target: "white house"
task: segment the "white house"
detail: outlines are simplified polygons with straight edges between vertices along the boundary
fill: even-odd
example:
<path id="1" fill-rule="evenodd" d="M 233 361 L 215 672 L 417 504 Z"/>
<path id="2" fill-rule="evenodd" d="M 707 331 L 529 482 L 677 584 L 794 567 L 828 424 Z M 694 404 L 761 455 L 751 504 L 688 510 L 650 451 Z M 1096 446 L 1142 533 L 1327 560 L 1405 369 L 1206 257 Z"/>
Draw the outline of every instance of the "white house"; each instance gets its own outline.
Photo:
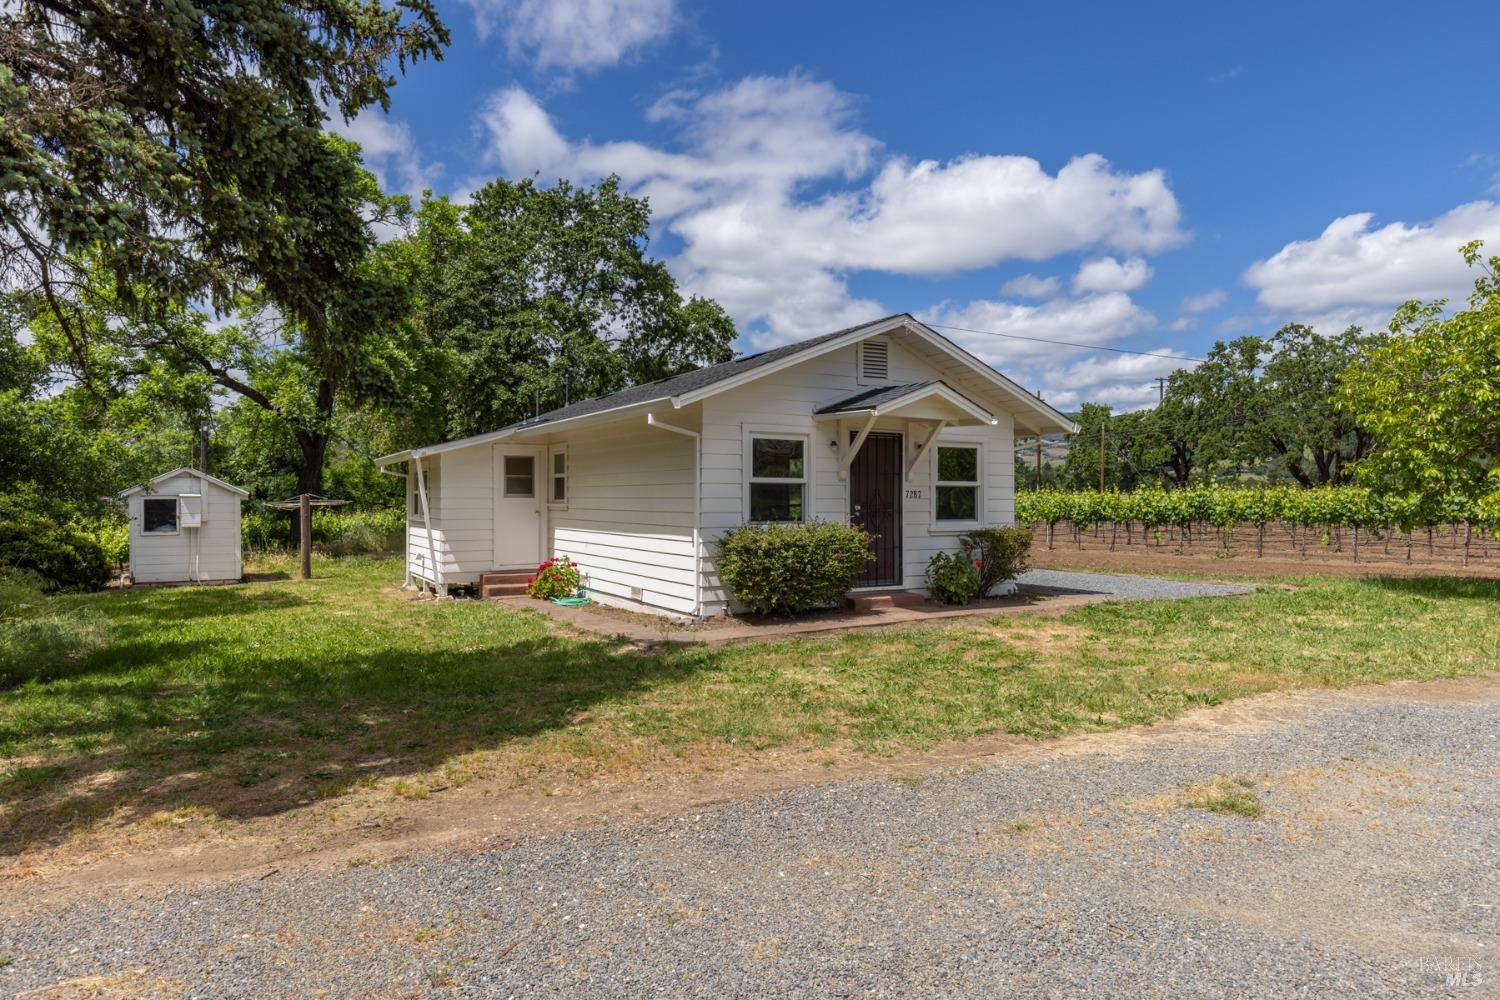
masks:
<path id="1" fill-rule="evenodd" d="M 494 432 L 383 456 L 376 463 L 393 475 L 403 465 L 408 484 L 407 580 L 439 590 L 476 584 L 494 570 L 533 568 L 549 555 L 567 554 L 582 566 L 590 593 L 598 600 L 684 615 L 706 616 L 730 609 L 733 602 L 713 570 L 714 542 L 725 532 L 749 521 L 854 520 L 879 537 L 860 589 L 923 589 L 927 562 L 938 550 L 953 550 L 968 529 L 1014 523 L 1014 436 L 1071 432 L 1075 426 L 1062 414 L 910 315 L 903 314 L 564 407 Z"/>
<path id="2" fill-rule="evenodd" d="M 241 547 L 241 506 L 248 492 L 195 469 L 183 467 L 158 475 L 145 484 L 122 491 L 118 496 L 126 504 L 129 523 L 130 577 L 134 583 L 238 581 L 243 575 Z"/>

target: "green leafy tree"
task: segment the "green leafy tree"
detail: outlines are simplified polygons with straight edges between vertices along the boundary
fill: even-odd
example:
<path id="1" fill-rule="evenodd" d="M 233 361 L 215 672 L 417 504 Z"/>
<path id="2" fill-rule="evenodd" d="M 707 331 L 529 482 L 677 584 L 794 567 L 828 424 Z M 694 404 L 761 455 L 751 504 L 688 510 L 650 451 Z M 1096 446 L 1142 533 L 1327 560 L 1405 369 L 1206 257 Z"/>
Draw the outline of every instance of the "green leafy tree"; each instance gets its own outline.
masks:
<path id="1" fill-rule="evenodd" d="M 1417 523 L 1444 520 L 1449 510 L 1477 505 L 1487 511 L 1500 506 L 1500 389 L 1500 256 L 1482 257 L 1482 243 L 1474 241 L 1461 249 L 1466 261 L 1480 272 L 1466 308 L 1444 316 L 1444 302 L 1403 304 L 1391 322 L 1391 338 L 1367 351 L 1340 379 L 1339 404 L 1374 435 L 1380 444 L 1357 466 L 1360 479 L 1382 495 L 1401 501 Z"/>
<path id="2" fill-rule="evenodd" d="M 1354 464 L 1372 452 L 1375 436 L 1347 410 L 1336 406 L 1335 397 L 1339 379 L 1362 353 L 1376 348 L 1386 340 L 1383 334 L 1368 334 L 1353 326 L 1334 336 L 1325 336 L 1302 324 L 1290 324 L 1277 332 L 1268 346 L 1273 350 L 1264 366 L 1259 392 L 1260 406 L 1249 432 L 1252 454 L 1278 456 L 1288 473 L 1302 486 L 1331 485 L 1350 481 Z"/>
<path id="3" fill-rule="evenodd" d="M 593 186 L 577 187 L 564 181 L 549 187 L 500 179 L 483 186 L 464 207 L 442 198 L 427 200 L 419 210 L 415 246 L 421 258 L 418 314 L 429 339 L 444 351 L 452 367 L 446 406 L 447 434 L 455 437 L 492 430 L 544 409 L 732 358 L 733 324 L 718 304 L 698 297 L 684 301 L 664 263 L 647 255 L 648 202 L 623 193 L 615 177 Z"/>
<path id="4" fill-rule="evenodd" d="M 429 0 L 307 0 L 294 4 L 257 0 L 197 0 L 193 3 L 17 0 L 0 12 L 0 279 L 40 296 L 81 364 L 86 350 L 76 304 L 79 267 L 97 267 L 109 274 L 122 303 L 139 319 L 170 312 L 198 299 L 226 308 L 251 287 L 301 327 L 319 355 L 336 355 L 358 328 L 331 315 L 330 304 L 347 300 L 352 271 L 362 266 L 372 242 L 371 228 L 348 192 L 360 186 L 357 163 L 322 135 L 328 107 L 347 118 L 372 105 L 387 106 L 393 66 L 439 54 L 449 37 Z"/>
<path id="5" fill-rule="evenodd" d="M 399 243 L 370 244 L 318 306 L 324 337 L 295 313 L 284 312 L 264 290 L 240 295 L 232 322 L 222 323 L 192 306 L 164 304 L 142 315 L 131 307 L 147 293 L 122 287 L 101 258 L 76 261 L 71 316 L 66 325 L 48 310 L 35 317 L 29 328 L 56 371 L 76 380 L 115 412 L 125 407 L 187 416 L 191 424 L 208 417 L 217 400 L 224 397 L 260 411 L 255 450 L 262 456 L 283 443 L 291 450 L 292 492 L 322 492 L 324 468 L 339 409 L 437 396 L 432 367 L 424 363 L 429 350 L 411 322 L 412 257 Z M 341 196 L 369 227 L 378 224 L 401 227 L 411 215 L 408 198 L 385 195 L 360 164 L 357 145 L 326 135 L 324 145 L 350 164 L 350 183 Z"/>

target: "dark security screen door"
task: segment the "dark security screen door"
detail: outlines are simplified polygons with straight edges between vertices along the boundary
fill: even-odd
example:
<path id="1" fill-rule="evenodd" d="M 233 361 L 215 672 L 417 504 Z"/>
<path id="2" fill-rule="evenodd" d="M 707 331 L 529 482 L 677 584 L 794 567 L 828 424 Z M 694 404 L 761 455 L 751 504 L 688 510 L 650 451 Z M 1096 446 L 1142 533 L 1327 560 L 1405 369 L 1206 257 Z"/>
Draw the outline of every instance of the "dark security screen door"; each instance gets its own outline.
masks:
<path id="1" fill-rule="evenodd" d="M 892 586 L 901 584 L 901 497 L 903 449 L 901 434 L 871 433 L 851 464 L 849 478 L 850 487 L 851 521 L 876 536 L 870 545 L 876 558 L 867 565 L 859 580 L 859 586 Z"/>

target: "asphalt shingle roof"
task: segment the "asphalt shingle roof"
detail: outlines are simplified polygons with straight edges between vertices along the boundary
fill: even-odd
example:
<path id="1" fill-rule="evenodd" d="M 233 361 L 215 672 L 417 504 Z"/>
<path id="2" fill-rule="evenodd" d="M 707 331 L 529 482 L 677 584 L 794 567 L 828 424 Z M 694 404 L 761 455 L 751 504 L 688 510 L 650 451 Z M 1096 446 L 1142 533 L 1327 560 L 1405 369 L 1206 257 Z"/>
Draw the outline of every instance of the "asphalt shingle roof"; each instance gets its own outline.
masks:
<path id="1" fill-rule="evenodd" d="M 538 417 L 520 422 L 501 429 L 529 427 L 679 395 L 699 390 L 846 335 L 858 329 L 883 323 L 902 314 L 895 315 L 859 324 L 824 335 L 733 360 L 591 398 L 545 412 Z"/>
<path id="2" fill-rule="evenodd" d="M 939 384 L 938 380 L 927 381 L 871 388 L 834 401 L 818 408 L 815 413 L 833 413 L 872 409 L 885 402 L 896 399 L 923 388 Z"/>

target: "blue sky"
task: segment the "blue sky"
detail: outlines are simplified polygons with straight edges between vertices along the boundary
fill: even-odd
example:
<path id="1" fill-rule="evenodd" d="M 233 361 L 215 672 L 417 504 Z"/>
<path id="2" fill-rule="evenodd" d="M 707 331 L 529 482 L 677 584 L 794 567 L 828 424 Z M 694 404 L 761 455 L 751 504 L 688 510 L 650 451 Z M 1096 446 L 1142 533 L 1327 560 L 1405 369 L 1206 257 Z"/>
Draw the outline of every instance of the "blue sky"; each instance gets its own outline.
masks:
<path id="1" fill-rule="evenodd" d="M 398 84 L 389 116 L 368 113 L 347 126 L 389 187 L 463 196 L 493 176 L 590 179 L 612 172 L 653 201 L 653 245 L 687 290 L 714 296 L 734 314 L 750 351 L 890 312 L 911 311 L 1063 407 L 1094 399 L 1128 409 L 1154 400 L 1153 379 L 1176 363 L 951 330 L 955 327 L 1197 357 L 1216 340 L 1300 320 L 1326 328 L 1382 324 L 1405 297 L 1462 296 L 1471 282 L 1455 248 L 1478 237 L 1500 252 L 1500 114 L 1494 99 L 1493 40 L 1500 36 L 1500 6 L 1354 3 L 936 5 L 928 12 L 907 4 L 702 4 L 684 0 L 465 0 L 440 7 L 455 39 L 443 62 L 420 64 Z"/>

